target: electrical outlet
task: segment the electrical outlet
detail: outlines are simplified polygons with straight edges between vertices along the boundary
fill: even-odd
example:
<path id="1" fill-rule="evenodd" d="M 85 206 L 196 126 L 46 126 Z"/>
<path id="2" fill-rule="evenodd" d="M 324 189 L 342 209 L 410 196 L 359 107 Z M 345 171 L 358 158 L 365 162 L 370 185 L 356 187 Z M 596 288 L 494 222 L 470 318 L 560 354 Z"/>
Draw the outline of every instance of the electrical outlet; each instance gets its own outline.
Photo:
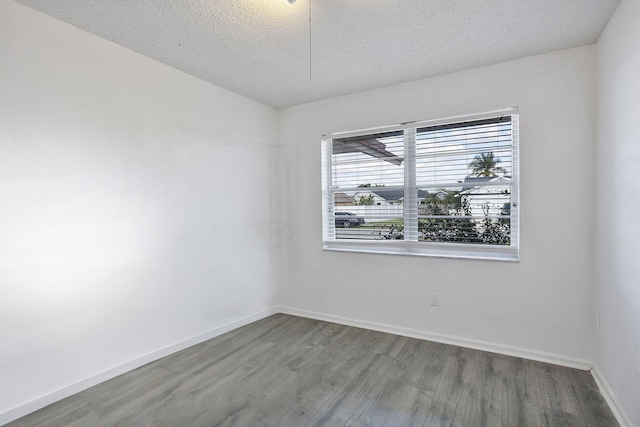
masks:
<path id="1" fill-rule="evenodd" d="M 433 306 L 439 306 L 439 295 L 440 294 L 431 292 L 429 295 L 430 295 L 430 305 Z"/>
<path id="2" fill-rule="evenodd" d="M 600 329 L 601 323 L 600 315 L 598 311 L 596 311 L 596 325 L 598 330 Z"/>

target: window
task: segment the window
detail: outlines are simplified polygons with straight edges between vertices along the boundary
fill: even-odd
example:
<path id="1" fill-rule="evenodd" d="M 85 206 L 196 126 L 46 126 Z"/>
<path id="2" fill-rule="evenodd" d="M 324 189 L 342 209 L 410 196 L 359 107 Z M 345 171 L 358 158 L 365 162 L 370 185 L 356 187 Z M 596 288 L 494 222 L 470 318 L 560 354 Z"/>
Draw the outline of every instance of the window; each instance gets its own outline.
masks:
<path id="1" fill-rule="evenodd" d="M 447 119 L 416 122 L 383 128 L 324 135 L 322 142 L 323 227 L 324 248 L 330 250 L 511 260 L 518 260 L 518 227 L 518 113 L 516 108 L 497 112 Z"/>

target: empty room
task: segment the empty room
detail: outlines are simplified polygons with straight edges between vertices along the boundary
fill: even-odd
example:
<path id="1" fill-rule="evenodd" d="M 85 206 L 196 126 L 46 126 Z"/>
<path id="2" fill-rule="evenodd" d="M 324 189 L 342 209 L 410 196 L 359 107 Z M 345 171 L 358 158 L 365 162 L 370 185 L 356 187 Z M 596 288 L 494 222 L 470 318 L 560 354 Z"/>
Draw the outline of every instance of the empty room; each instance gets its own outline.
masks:
<path id="1" fill-rule="evenodd" d="M 640 227 L 634 222 L 640 211 L 640 3 L 636 0 L 339 0 L 160 0 L 156 1 L 0 0 L 0 426 L 640 426 Z"/>

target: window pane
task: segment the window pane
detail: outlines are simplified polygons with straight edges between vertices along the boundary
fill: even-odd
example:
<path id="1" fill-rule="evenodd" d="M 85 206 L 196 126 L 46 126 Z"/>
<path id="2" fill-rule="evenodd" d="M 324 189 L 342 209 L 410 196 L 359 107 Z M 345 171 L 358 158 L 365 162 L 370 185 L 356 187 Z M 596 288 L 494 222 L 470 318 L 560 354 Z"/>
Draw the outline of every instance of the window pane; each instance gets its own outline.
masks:
<path id="1" fill-rule="evenodd" d="M 433 189 L 439 185 L 462 182 L 471 177 L 512 176 L 511 121 L 501 117 L 495 119 L 439 126 L 420 128 L 416 135 L 416 181 L 418 185 L 431 185 Z"/>
<path id="2" fill-rule="evenodd" d="M 390 188 L 374 187 L 372 188 L 363 188 L 359 191 L 339 192 L 334 192 L 335 239 L 379 240 L 401 239 L 404 224 L 403 217 L 403 190 Z"/>
<path id="3" fill-rule="evenodd" d="M 416 135 L 416 179 L 418 190 L 419 241 L 442 242 L 509 245 L 511 232 L 510 208 L 511 204 L 512 162 L 511 120 L 510 115 L 488 119 L 420 128 Z"/>
<path id="4" fill-rule="evenodd" d="M 436 189 L 418 190 L 418 222 L 419 240 L 426 242 L 445 242 L 502 245 L 509 245 L 511 241 L 511 180 L 496 178 L 491 182 L 487 182 L 473 186 L 451 187 Z"/>
<path id="5" fill-rule="evenodd" d="M 380 186 L 402 186 L 404 182 L 404 169 L 402 164 L 404 160 L 404 144 L 402 131 L 395 131 L 348 138 L 341 138 L 332 140 L 332 189 L 343 189 L 364 188 Z"/>

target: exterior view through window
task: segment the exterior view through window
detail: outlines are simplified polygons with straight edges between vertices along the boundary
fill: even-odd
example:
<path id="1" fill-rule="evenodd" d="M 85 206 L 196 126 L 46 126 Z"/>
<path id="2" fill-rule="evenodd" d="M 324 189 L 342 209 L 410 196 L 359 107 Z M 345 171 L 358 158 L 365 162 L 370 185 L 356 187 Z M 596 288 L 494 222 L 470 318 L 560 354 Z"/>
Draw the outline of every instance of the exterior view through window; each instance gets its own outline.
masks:
<path id="1" fill-rule="evenodd" d="M 419 122 L 377 129 L 328 135 L 323 138 L 323 226 L 324 248 L 334 250 L 514 260 L 518 260 L 518 114 L 516 108 L 498 112 L 450 119 Z"/>

